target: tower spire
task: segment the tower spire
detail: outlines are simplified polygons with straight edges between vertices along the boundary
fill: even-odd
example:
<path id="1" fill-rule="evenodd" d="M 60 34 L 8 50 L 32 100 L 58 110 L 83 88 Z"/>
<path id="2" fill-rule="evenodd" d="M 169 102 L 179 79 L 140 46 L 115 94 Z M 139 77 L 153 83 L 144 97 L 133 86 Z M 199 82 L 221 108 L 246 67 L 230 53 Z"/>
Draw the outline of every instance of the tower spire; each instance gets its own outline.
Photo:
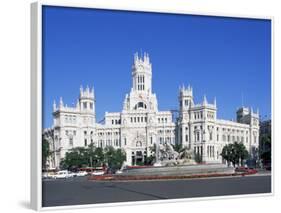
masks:
<path id="1" fill-rule="evenodd" d="M 60 108 L 63 107 L 63 101 L 61 96 L 60 99 L 60 103 L 59 104 Z"/>
<path id="2" fill-rule="evenodd" d="M 216 97 L 214 97 L 214 104 L 215 108 L 217 105 L 216 101 Z"/>
<path id="3" fill-rule="evenodd" d="M 203 105 L 207 105 L 208 104 L 207 99 L 205 94 L 203 100 Z"/>
<path id="4" fill-rule="evenodd" d="M 54 99 L 53 106 L 53 111 L 57 110 L 56 109 L 56 101 Z"/>
<path id="5" fill-rule="evenodd" d="M 242 107 L 244 107 L 244 96 L 242 91 L 241 97 Z"/>

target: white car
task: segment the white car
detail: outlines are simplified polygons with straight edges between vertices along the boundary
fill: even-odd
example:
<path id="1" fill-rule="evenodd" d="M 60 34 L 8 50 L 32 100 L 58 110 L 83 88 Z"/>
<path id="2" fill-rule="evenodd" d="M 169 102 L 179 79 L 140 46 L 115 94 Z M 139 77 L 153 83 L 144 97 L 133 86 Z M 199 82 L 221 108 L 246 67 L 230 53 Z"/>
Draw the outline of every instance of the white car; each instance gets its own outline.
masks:
<path id="1" fill-rule="evenodd" d="M 76 173 L 76 176 L 79 177 L 87 176 L 88 173 L 85 171 L 80 171 Z"/>
<path id="2" fill-rule="evenodd" d="M 105 171 L 104 170 L 96 169 L 98 170 L 94 170 L 92 173 L 91 171 L 91 175 L 104 175 L 105 173 Z"/>
<path id="3" fill-rule="evenodd" d="M 115 174 L 122 174 L 124 172 L 121 170 L 117 170 Z"/>
<path id="4" fill-rule="evenodd" d="M 73 177 L 73 173 L 71 173 L 66 170 L 63 170 L 58 172 L 54 175 L 54 179 L 64 179 L 68 178 Z"/>

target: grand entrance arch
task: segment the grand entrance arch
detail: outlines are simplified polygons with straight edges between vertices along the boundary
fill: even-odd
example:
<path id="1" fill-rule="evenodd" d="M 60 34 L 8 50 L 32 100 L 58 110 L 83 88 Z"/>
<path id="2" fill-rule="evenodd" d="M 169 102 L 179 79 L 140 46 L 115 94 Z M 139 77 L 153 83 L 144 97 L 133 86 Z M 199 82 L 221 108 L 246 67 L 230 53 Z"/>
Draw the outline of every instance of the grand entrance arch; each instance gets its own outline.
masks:
<path id="1" fill-rule="evenodd" d="M 144 164 L 146 161 L 147 156 L 146 143 L 145 137 L 137 136 L 134 141 L 131 153 L 131 159 L 132 165 L 144 165 Z"/>

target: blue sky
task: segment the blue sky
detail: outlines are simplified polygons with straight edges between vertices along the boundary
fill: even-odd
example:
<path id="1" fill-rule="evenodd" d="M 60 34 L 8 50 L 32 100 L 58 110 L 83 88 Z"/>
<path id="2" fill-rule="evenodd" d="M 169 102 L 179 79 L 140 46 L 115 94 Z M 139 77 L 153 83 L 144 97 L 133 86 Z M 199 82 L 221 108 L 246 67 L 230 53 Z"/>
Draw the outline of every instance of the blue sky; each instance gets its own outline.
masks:
<path id="1" fill-rule="evenodd" d="M 56 7 L 43 7 L 43 127 L 50 127 L 52 123 L 52 105 L 54 100 L 59 101 L 59 97 L 63 97 L 64 102 L 69 106 L 73 105 L 78 97 L 80 85 L 94 86 L 96 95 L 96 110 L 97 120 L 101 120 L 106 112 L 118 112 L 122 110 L 122 105 L 125 94 L 129 92 L 131 87 L 131 68 L 134 52 L 148 52 L 152 63 L 153 89 L 157 96 L 160 110 L 178 109 L 178 85 L 189 84 L 193 87 L 195 102 L 202 102 L 205 93 L 210 103 L 216 96 L 219 118 L 228 119 L 235 118 L 236 108 L 242 105 L 242 93 L 245 106 L 252 106 L 255 111 L 258 107 L 262 116 L 271 116 L 271 20 L 233 18 L 169 14 L 87 9 Z"/>

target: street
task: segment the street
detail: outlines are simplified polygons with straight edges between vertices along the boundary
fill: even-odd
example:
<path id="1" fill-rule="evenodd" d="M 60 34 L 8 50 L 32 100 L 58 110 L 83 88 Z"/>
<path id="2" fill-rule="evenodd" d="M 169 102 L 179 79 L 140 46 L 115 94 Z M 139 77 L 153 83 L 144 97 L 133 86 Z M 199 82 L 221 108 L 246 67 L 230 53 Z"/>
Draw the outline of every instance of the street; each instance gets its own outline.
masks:
<path id="1" fill-rule="evenodd" d="M 198 179 L 172 180 L 137 181 L 101 182 L 88 181 L 86 177 L 79 177 L 62 180 L 43 180 L 43 207 L 69 205 L 96 204 L 101 203 L 136 201 L 187 198 L 212 196 L 235 195 L 262 193 L 271 193 L 271 175 L 253 175 L 255 176 L 235 177 L 214 178 Z"/>

